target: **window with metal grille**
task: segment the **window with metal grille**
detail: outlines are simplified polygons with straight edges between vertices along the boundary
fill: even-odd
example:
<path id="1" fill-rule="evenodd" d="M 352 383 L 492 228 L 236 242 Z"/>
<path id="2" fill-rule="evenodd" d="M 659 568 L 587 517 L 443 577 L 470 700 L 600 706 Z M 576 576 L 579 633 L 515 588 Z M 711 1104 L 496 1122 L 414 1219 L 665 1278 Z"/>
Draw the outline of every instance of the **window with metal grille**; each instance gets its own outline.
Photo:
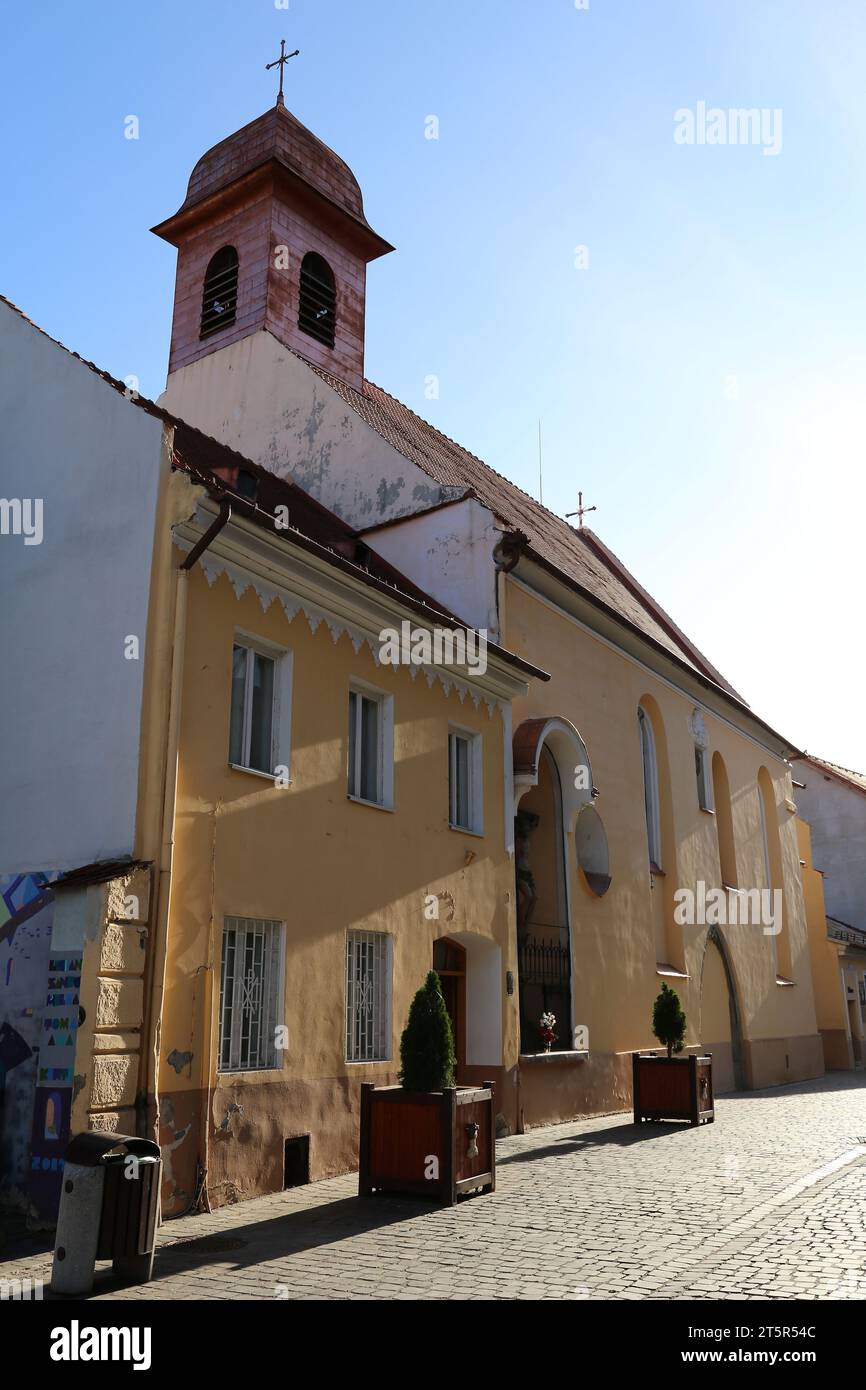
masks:
<path id="1" fill-rule="evenodd" d="M 346 1016 L 346 1059 L 350 1062 L 366 1062 L 388 1060 L 391 1054 L 390 1022 L 391 968 L 389 935 L 382 933 L 352 930 L 347 933 Z"/>
<path id="2" fill-rule="evenodd" d="M 220 1034 L 219 1071 L 224 1072 L 275 1068 L 277 1064 L 275 1029 L 278 1023 L 283 927 L 281 922 L 225 917 L 223 930 L 220 989 Z"/>
<path id="3" fill-rule="evenodd" d="M 238 277 L 238 254 L 234 247 L 227 246 L 220 249 L 209 262 L 205 276 L 202 301 L 200 337 L 204 338 L 235 321 L 236 313 Z"/>
<path id="4" fill-rule="evenodd" d="M 336 293 L 334 276 L 329 265 L 320 255 L 311 252 L 303 257 L 300 274 L 299 311 L 298 324 L 301 330 L 328 347 L 333 347 L 335 339 Z"/>

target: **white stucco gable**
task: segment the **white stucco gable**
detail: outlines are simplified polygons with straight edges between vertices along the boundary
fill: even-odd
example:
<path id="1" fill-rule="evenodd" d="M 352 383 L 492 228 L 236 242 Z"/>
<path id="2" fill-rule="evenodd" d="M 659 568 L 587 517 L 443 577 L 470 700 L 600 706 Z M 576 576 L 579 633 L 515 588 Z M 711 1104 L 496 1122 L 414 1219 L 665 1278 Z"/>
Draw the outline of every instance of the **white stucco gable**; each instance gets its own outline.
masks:
<path id="1" fill-rule="evenodd" d="M 262 329 L 171 374 L 159 403 L 166 409 L 278 475 L 294 481 L 351 526 L 362 529 L 422 510 L 462 495 L 465 489 L 440 486 L 364 421 L 305 361 Z"/>

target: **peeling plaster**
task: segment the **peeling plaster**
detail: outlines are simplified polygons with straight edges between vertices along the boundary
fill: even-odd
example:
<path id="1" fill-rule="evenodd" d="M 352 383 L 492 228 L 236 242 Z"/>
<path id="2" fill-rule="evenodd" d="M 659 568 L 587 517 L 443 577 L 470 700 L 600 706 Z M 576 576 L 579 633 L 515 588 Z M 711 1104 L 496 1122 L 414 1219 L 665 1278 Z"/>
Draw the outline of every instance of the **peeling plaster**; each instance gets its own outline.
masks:
<path id="1" fill-rule="evenodd" d="M 176 1072 L 179 1076 L 185 1067 L 189 1067 L 191 1076 L 191 1066 L 194 1055 L 192 1051 L 179 1052 L 176 1048 L 167 1057 L 167 1062 Z"/>

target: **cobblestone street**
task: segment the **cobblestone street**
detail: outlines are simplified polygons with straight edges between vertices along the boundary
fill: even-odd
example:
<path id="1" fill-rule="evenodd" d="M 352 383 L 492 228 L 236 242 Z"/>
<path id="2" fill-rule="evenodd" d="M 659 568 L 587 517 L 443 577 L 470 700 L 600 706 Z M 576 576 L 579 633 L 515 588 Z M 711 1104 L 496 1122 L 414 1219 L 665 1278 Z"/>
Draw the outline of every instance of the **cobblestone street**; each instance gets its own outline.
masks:
<path id="1" fill-rule="evenodd" d="M 118 1299 L 715 1299 L 866 1299 L 866 1075 L 837 1073 L 820 1081 L 720 1099 L 715 1124 L 697 1129 L 675 1125 L 633 1126 L 628 1114 L 546 1128 L 499 1142 L 496 1194 L 467 1200 L 451 1210 L 391 1197 L 358 1201 L 353 1174 L 164 1225 L 160 1234 L 152 1283 L 123 1289 L 102 1284 L 95 1297 Z M 48 1286 L 51 1259 L 42 1253 L 0 1263 L 0 1279 L 40 1276 Z"/>

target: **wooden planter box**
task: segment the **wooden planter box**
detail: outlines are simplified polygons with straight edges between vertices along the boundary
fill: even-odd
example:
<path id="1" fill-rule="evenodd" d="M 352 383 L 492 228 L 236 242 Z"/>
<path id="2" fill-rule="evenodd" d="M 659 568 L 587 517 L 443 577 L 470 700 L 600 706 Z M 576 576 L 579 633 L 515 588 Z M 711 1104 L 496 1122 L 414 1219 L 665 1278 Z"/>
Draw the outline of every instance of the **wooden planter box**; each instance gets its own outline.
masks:
<path id="1" fill-rule="evenodd" d="M 711 1055 L 672 1057 L 635 1053 L 633 1057 L 633 1078 L 634 1122 L 639 1123 L 645 1120 L 676 1119 L 689 1121 L 693 1125 L 714 1121 L 714 1109 Z"/>
<path id="2" fill-rule="evenodd" d="M 451 1206 L 459 1195 L 477 1188 L 495 1190 L 495 1142 L 494 1083 L 485 1081 L 481 1087 L 457 1087 L 438 1092 L 409 1092 L 398 1086 L 377 1087 L 366 1082 L 361 1088 L 359 1195 L 365 1197 L 378 1190 L 433 1197 Z"/>

